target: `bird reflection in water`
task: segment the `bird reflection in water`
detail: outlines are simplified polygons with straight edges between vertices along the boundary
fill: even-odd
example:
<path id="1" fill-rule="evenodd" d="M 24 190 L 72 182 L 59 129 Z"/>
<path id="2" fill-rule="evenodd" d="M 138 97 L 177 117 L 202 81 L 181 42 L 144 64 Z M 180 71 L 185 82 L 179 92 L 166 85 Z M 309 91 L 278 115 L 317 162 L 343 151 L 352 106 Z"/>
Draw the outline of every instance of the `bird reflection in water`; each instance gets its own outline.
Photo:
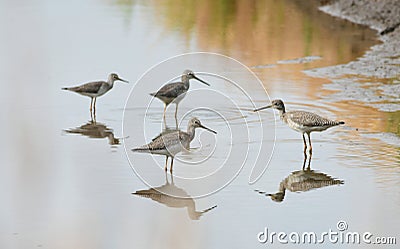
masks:
<path id="1" fill-rule="evenodd" d="M 199 220 L 202 215 L 217 207 L 217 205 L 211 207 L 200 211 L 196 211 L 196 204 L 193 198 L 189 195 L 187 193 L 184 189 L 180 188 L 175 185 L 173 180 L 173 176 L 171 174 L 171 183 L 168 181 L 168 177 L 166 173 L 166 182 L 164 185 L 144 190 L 139 190 L 131 194 L 140 196 L 146 198 L 148 198 L 154 201 L 165 205 L 166 206 L 174 208 L 186 208 L 189 218 L 193 220 Z"/>
<path id="2" fill-rule="evenodd" d="M 263 191 L 254 190 L 259 193 L 270 197 L 273 201 L 278 202 L 282 202 L 284 199 L 286 191 L 287 190 L 291 192 L 305 192 L 314 189 L 322 188 L 328 186 L 336 185 L 340 185 L 344 184 L 344 181 L 339 179 L 334 178 L 324 173 L 311 170 L 310 164 L 311 162 L 311 156 L 304 158 L 303 166 L 302 170 L 292 172 L 289 176 L 282 180 L 279 186 L 279 191 L 273 194 L 267 193 Z M 308 160 L 308 166 L 305 165 Z"/>
<path id="3" fill-rule="evenodd" d="M 111 145 L 119 145 L 121 139 L 114 136 L 113 129 L 109 128 L 105 124 L 98 122 L 97 123 L 95 119 L 92 119 L 86 123 L 80 126 L 80 127 L 63 130 L 67 133 L 72 134 L 79 134 L 83 136 L 86 136 L 90 138 L 99 139 L 104 138 L 108 138 L 108 143 Z"/>

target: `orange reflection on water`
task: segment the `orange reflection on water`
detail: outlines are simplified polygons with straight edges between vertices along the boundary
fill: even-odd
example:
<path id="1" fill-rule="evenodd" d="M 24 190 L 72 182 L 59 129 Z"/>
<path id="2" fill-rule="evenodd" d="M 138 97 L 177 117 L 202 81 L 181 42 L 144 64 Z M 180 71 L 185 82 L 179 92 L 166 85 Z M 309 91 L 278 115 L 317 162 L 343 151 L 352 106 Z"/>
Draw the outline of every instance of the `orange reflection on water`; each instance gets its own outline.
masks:
<path id="1" fill-rule="evenodd" d="M 164 1 L 161 5 L 159 1 L 152 1 L 153 6 L 157 11 L 159 25 L 163 25 L 166 29 L 180 32 L 189 44 L 191 39 L 195 39 L 201 49 L 207 51 L 221 52 L 239 59 L 248 65 L 270 64 L 283 59 L 290 59 L 312 55 L 318 55 L 324 57 L 323 64 L 330 65 L 350 61 L 363 54 L 366 49 L 376 42 L 371 39 L 375 33 L 366 28 L 344 21 L 340 21 L 317 10 L 318 4 L 314 2 L 284 1 L 275 1 L 271 0 L 259 1 L 254 0 L 244 1 L 237 0 L 229 1 L 215 1 L 211 0 L 199 1 L 181 1 Z"/>

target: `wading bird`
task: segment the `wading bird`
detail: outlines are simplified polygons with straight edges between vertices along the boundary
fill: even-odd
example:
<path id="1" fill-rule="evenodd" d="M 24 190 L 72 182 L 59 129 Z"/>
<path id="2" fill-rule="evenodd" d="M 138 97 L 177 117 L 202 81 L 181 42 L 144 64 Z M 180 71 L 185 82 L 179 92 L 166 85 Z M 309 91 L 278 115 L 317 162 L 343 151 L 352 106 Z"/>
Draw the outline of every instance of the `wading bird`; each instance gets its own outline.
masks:
<path id="1" fill-rule="evenodd" d="M 314 113 L 303 111 L 292 111 L 286 112 L 284 104 L 282 100 L 278 99 L 272 101 L 270 105 L 256 109 L 255 108 L 254 112 L 269 108 L 277 109 L 279 112 L 281 118 L 289 127 L 298 132 L 302 133 L 303 140 L 304 144 L 304 153 L 306 154 L 307 145 L 306 140 L 304 135 L 307 134 L 309 142 L 309 149 L 311 155 L 312 151 L 312 147 L 310 133 L 314 131 L 323 131 L 331 127 L 343 124 L 345 123 L 342 121 L 334 121 L 320 116 Z"/>
<path id="2" fill-rule="evenodd" d="M 190 86 L 189 79 L 195 79 L 208 86 L 210 84 L 202 80 L 195 75 L 193 71 L 189 70 L 185 70 L 181 77 L 181 82 L 175 82 L 164 85 L 161 89 L 154 93 L 150 93 L 150 95 L 155 97 L 159 99 L 164 102 L 164 109 L 163 116 L 165 120 L 165 114 L 167 106 L 174 101 L 176 105 L 175 114 L 175 119 L 177 118 L 178 104 L 184 97 Z"/>
<path id="3" fill-rule="evenodd" d="M 172 174 L 173 166 L 173 161 L 176 154 L 184 150 L 190 150 L 190 142 L 194 139 L 195 135 L 195 128 L 202 128 L 207 130 L 215 134 L 216 132 L 202 125 L 198 118 L 191 118 L 188 124 L 187 132 L 179 131 L 168 133 L 164 135 L 159 136 L 149 143 L 140 147 L 132 149 L 132 151 L 137 152 L 141 152 L 154 154 L 165 155 L 166 157 L 165 167 L 165 171 L 167 171 L 168 158 L 171 157 L 171 162 L 170 171 Z"/>
<path id="4" fill-rule="evenodd" d="M 84 96 L 87 96 L 91 98 L 90 110 L 91 114 L 93 108 L 93 113 L 95 113 L 95 109 L 96 101 L 97 97 L 99 97 L 103 95 L 113 88 L 114 82 L 116 81 L 120 81 L 128 83 L 130 82 L 120 78 L 119 77 L 116 73 L 111 73 L 108 77 L 108 81 L 101 81 L 89 82 L 79 86 L 73 87 L 65 87 L 61 89 L 70 91 L 75 92 Z"/>

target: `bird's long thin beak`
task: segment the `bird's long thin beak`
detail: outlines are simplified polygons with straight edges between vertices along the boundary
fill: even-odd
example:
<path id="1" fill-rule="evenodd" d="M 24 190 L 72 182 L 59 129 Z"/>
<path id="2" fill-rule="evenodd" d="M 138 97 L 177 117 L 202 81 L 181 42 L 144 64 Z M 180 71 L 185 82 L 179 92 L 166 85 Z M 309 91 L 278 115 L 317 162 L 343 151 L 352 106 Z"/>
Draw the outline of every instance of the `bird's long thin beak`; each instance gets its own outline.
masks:
<path id="1" fill-rule="evenodd" d="M 202 125 L 200 127 L 211 132 L 215 134 L 217 134 L 217 132 Z"/>
<path id="2" fill-rule="evenodd" d="M 206 82 L 195 76 L 193 76 L 193 78 L 199 81 L 208 86 L 210 86 L 210 84 Z"/>
<path id="3" fill-rule="evenodd" d="M 127 83 L 129 83 L 129 81 L 119 78 L 117 78 L 117 80 Z"/>
<path id="4" fill-rule="evenodd" d="M 253 110 L 255 112 L 265 109 L 273 107 L 271 106 L 273 105 L 270 105 L 263 107 Z"/>

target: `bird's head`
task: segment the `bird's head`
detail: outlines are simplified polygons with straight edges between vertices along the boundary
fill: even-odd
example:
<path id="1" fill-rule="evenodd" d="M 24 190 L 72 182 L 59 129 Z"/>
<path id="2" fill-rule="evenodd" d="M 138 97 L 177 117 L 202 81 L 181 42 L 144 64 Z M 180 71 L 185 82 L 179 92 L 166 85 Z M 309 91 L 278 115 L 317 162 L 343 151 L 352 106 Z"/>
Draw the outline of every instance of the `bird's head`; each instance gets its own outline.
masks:
<path id="1" fill-rule="evenodd" d="M 185 70 L 183 73 L 182 78 L 185 79 L 185 78 L 189 80 L 191 79 L 195 79 L 204 84 L 208 86 L 210 86 L 210 84 L 197 77 L 192 70 Z"/>
<path id="2" fill-rule="evenodd" d="M 202 125 L 199 119 L 195 117 L 193 118 L 189 121 L 189 127 L 198 128 L 202 128 L 211 132 L 215 134 L 217 134 L 217 132 Z"/>
<path id="3" fill-rule="evenodd" d="M 285 107 L 283 101 L 279 99 L 275 99 L 277 100 L 273 100 L 270 105 L 259 108 L 254 110 L 254 112 L 269 108 L 277 109 L 277 110 L 285 112 L 283 111 L 285 111 Z"/>
<path id="4" fill-rule="evenodd" d="M 127 83 L 128 83 L 130 82 L 121 78 L 115 73 L 111 73 L 109 76 L 109 81 L 113 82 L 116 81 L 121 81 Z"/>

